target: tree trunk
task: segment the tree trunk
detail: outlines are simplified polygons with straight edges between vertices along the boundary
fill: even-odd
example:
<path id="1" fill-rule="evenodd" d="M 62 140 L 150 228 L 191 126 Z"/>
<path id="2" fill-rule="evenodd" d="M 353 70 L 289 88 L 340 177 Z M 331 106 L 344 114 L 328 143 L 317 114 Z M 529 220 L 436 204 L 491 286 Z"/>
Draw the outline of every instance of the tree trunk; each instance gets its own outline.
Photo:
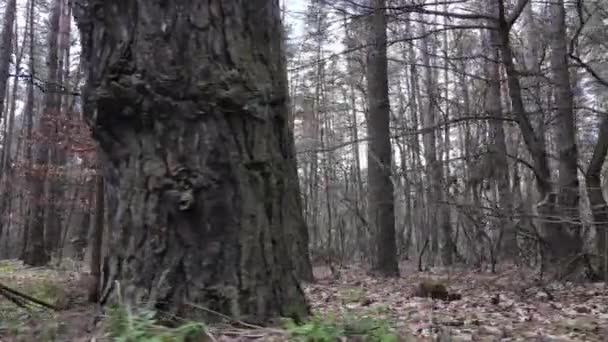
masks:
<path id="1" fill-rule="evenodd" d="M 449 202 L 450 198 L 450 186 L 449 182 L 450 176 L 450 152 L 451 148 L 450 137 L 450 125 L 444 125 L 444 163 L 445 167 L 441 176 L 441 199 L 442 203 L 440 208 L 441 224 L 441 228 L 443 236 L 443 245 L 441 251 L 443 265 L 451 265 L 454 260 L 454 256 L 456 249 L 456 245 L 453 239 L 452 218 Z M 450 121 L 450 112 L 449 69 L 449 62 L 448 51 L 450 43 L 447 29 L 444 33 L 444 78 L 445 86 L 444 95 L 446 103 L 445 109 L 444 122 Z M 448 26 L 448 19 L 444 16 L 444 25 Z M 448 11 L 448 5 L 444 2 L 444 11 Z"/>
<path id="2" fill-rule="evenodd" d="M 2 157 L 0 161 L 0 183 L 2 187 L 2 193 L 0 196 L 0 242 L 6 227 L 7 236 L 5 243 L 9 241 L 9 231 L 11 227 L 10 213 L 14 195 L 13 188 L 14 182 L 13 153 L 14 126 L 15 114 L 17 106 L 17 97 L 19 86 L 19 78 L 15 77 L 13 80 L 10 103 L 8 110 L 8 116 L 5 120 L 5 125 L 6 133 L 3 137 L 3 142 Z M 15 63 L 15 70 L 21 69 L 21 64 L 24 53 L 26 33 L 24 35 L 21 48 L 19 50 L 17 39 L 17 25 L 15 25 L 15 36 L 13 40 L 13 48 L 17 53 Z M 5 254 L 8 258 L 10 254 L 10 250 L 5 250 Z"/>
<path id="3" fill-rule="evenodd" d="M 387 22 L 385 9 L 386 5 L 385 0 L 373 0 L 374 11 L 371 18 L 371 33 L 367 63 L 367 81 L 369 109 L 368 134 L 370 138 L 368 154 L 369 220 L 376 231 L 376 256 L 374 260 L 374 270 L 385 276 L 399 276 L 397 257 L 395 234 L 394 191 L 391 176 L 391 165 L 392 155 L 390 139 L 390 111 L 388 93 L 387 56 Z"/>
<path id="4" fill-rule="evenodd" d="M 506 18 L 504 0 L 497 0 L 499 9 L 499 22 L 498 31 L 501 53 L 501 60 L 505 68 L 512 107 L 514 115 L 522 134 L 526 146 L 534 161 L 535 174 L 538 191 L 542 198 L 546 198 L 551 192 L 551 177 L 547 155 L 543 141 L 535 132 L 524 106 L 520 81 L 518 75 L 514 62 L 513 53 L 510 44 L 510 32 L 511 28 Z"/>
<path id="5" fill-rule="evenodd" d="M 542 106 L 543 102 L 542 80 L 543 68 L 542 70 L 543 57 L 541 54 L 543 47 L 541 44 L 542 35 L 540 35 L 541 25 L 535 17 L 530 0 L 522 12 L 523 25 L 525 28 L 525 38 L 523 48 L 523 62 L 525 67 L 534 75 L 523 80 L 524 88 L 527 89 L 528 97 L 524 104 L 527 111 L 532 114 L 531 120 L 538 137 L 540 144 L 545 150 L 546 146 L 545 131 L 546 133 L 545 112 Z"/>
<path id="6" fill-rule="evenodd" d="M 91 228 L 91 223 L 95 217 L 93 209 L 90 207 L 95 201 L 97 189 L 96 188 L 96 178 L 88 176 L 85 176 L 84 186 L 86 187 L 87 199 L 85 207 L 82 210 L 82 219 L 75 232 L 74 237 L 71 241 L 72 246 L 74 250 L 75 259 L 82 261 L 85 259 L 86 251 L 89 245 L 89 234 L 95 230 Z"/>
<path id="7" fill-rule="evenodd" d="M 430 233 L 425 221 L 424 187 L 421 166 L 422 168 L 420 140 L 419 135 L 413 133 L 409 138 L 409 143 L 411 147 L 412 170 L 413 170 L 411 178 L 414 185 L 414 193 L 418 195 L 412 199 L 412 226 L 416 232 L 416 244 L 418 255 Z M 411 123 L 411 129 L 416 130 L 420 129 L 418 114 L 420 108 L 418 95 L 420 94 L 418 80 L 418 75 L 416 49 L 414 44 L 405 44 L 403 52 L 404 58 L 409 63 L 408 78 L 405 83 L 408 87 L 408 92 L 409 112 Z M 411 21 L 408 14 L 405 23 L 405 33 L 411 37 L 417 35 L 411 25 Z"/>
<path id="8" fill-rule="evenodd" d="M 562 230 L 560 223 L 553 220 L 556 215 L 555 199 L 555 195 L 552 191 L 551 175 L 547 153 L 544 140 L 544 132 L 535 132 L 534 128 L 529 118 L 528 113 L 524 106 L 520 81 L 514 62 L 513 54 L 510 44 L 510 35 L 511 25 L 507 20 L 505 10 L 504 0 L 497 0 L 498 4 L 499 20 L 498 31 L 501 53 L 501 60 L 505 68 L 511 103 L 513 113 L 519 127 L 525 144 L 533 160 L 534 175 L 538 192 L 543 200 L 536 205 L 542 221 L 543 240 L 549 239 L 560 240 L 557 236 Z M 562 237 L 565 241 L 569 238 L 566 235 Z M 539 242 L 544 246 L 548 245 L 543 241 Z M 544 255 L 544 247 L 542 250 Z"/>
<path id="9" fill-rule="evenodd" d="M 596 232 L 596 251 L 599 257 L 599 263 L 602 270 L 601 274 L 604 280 L 608 280 L 608 205 L 603 193 L 601 181 L 601 173 L 608 150 L 608 116 L 604 116 L 602 119 L 597 141 L 593 151 L 593 155 L 585 176 L 587 193 L 595 224 Z"/>
<path id="10" fill-rule="evenodd" d="M 73 9 L 81 31 L 88 84 L 84 90 L 85 108 L 96 139 L 117 175 L 118 206 L 116 228 L 110 235 L 109 269 L 112 273 L 104 283 L 104 297 L 119 289 L 111 287 L 116 277 L 121 280 L 122 298 L 131 305 L 145 305 L 183 317 L 217 320 L 217 316 L 195 307 L 200 306 L 244 320 L 259 321 L 278 316 L 300 317 L 308 313 L 307 303 L 294 273 L 293 258 L 289 254 L 289 238 L 295 237 L 303 222 L 301 210 L 291 205 L 299 195 L 292 133 L 289 129 L 286 69 L 282 56 L 279 0 L 220 0 L 170 3 L 135 0 L 110 1 L 82 0 Z"/>
<path id="11" fill-rule="evenodd" d="M 45 247 L 45 238 L 46 234 L 44 225 L 45 217 L 45 182 L 47 174 L 47 168 L 49 153 L 49 146 L 48 141 L 38 141 L 35 147 L 35 159 L 29 173 L 28 182 L 31 186 L 32 205 L 28 214 L 28 222 L 27 243 L 23 259 L 24 263 L 33 266 L 39 266 L 47 264 L 50 259 Z M 48 37 L 48 45 L 49 53 L 47 57 L 48 71 L 51 78 L 56 74 L 56 59 L 57 51 L 55 21 L 59 19 L 57 4 L 57 0 L 55 0 L 55 4 L 51 12 L 51 27 Z M 56 99 L 55 93 L 52 91 L 54 87 L 52 82 L 49 91 L 44 94 L 44 111 L 41 116 L 40 135 L 46 139 L 50 136 L 52 111 L 56 107 L 55 103 Z M 26 106 L 30 119 L 33 115 L 33 89 L 31 89 L 32 95 L 31 103 Z M 34 37 L 33 26 L 30 26 L 30 30 L 31 37 Z M 30 8 L 31 14 L 34 17 L 32 8 Z M 28 131 L 30 128 L 30 122 L 28 122 Z"/>
<path id="12" fill-rule="evenodd" d="M 61 203 L 63 199 L 61 185 L 62 178 L 60 166 L 64 157 L 59 144 L 61 127 L 62 123 L 61 106 L 61 83 L 63 71 L 60 67 L 61 56 L 59 42 L 61 27 L 63 0 L 53 0 L 49 22 L 47 66 L 48 70 L 48 90 L 44 96 L 45 101 L 41 118 L 41 135 L 45 139 L 44 146 L 39 146 L 37 157 L 37 167 L 41 167 L 40 179 L 36 182 L 49 183 L 44 185 L 47 189 L 45 196 L 38 196 L 45 199 L 44 211 L 45 249 L 50 258 L 57 251 L 61 240 Z M 44 158 L 40 155 L 45 152 Z"/>
<path id="13" fill-rule="evenodd" d="M 557 209 L 564 219 L 559 232 L 550 232 L 548 240 L 549 244 L 547 250 L 550 262 L 560 265 L 567 258 L 574 256 L 580 252 L 583 246 L 582 227 L 579 223 L 579 201 L 580 193 L 578 177 L 578 151 L 576 141 L 573 94 L 571 84 L 568 60 L 568 53 L 564 5 L 563 0 L 557 0 L 550 5 L 551 11 L 552 30 L 551 45 L 552 49 L 551 56 L 552 81 L 555 105 L 557 109 L 556 118 L 556 136 L 559 166 Z"/>
<path id="14" fill-rule="evenodd" d="M 30 183 L 33 176 L 32 149 L 32 142 L 34 107 L 34 89 L 33 78 L 30 78 L 27 87 L 27 91 L 25 105 L 23 113 L 23 123 L 25 127 L 24 161 L 26 166 L 26 177 L 27 183 Z M 29 40 L 29 55 L 28 68 L 31 75 L 35 75 L 35 37 L 34 32 L 35 0 L 28 0 L 27 26 L 28 24 L 27 33 Z M 28 253 L 30 242 L 30 228 L 32 221 L 30 218 L 31 209 L 26 202 L 33 202 L 31 195 L 27 194 L 23 198 L 27 201 L 22 201 L 22 206 L 25 219 L 25 223 L 23 231 L 23 236 L 20 254 L 20 259 L 24 260 L 28 257 Z M 34 239 L 42 239 L 44 231 L 40 230 Z M 41 246 L 43 246 L 43 241 L 34 241 Z"/>
<path id="15" fill-rule="evenodd" d="M 355 90 L 357 85 L 357 71 L 355 67 L 355 61 L 353 56 L 346 56 L 347 69 L 349 74 L 347 78 L 348 86 L 348 96 L 344 95 L 349 101 L 352 132 L 354 163 L 354 204 L 355 210 L 365 212 L 365 209 L 360 209 L 364 206 L 363 195 L 363 183 L 361 173 L 361 165 L 359 137 L 359 124 L 357 102 L 357 94 Z M 354 215 L 354 220 L 357 248 L 357 252 L 363 257 L 366 252 L 368 243 L 364 229 L 365 222 L 360 219 L 358 215 Z M 345 34 L 347 41 L 347 48 L 352 49 L 357 46 L 354 29 L 352 29 L 353 23 L 349 23 L 345 14 L 344 23 Z"/>
<path id="16" fill-rule="evenodd" d="M 91 245 L 91 258 L 90 262 L 91 276 L 91 281 L 88 296 L 89 302 L 98 302 L 100 298 L 101 276 L 101 262 L 104 222 L 104 205 L 105 201 L 104 190 L 104 179 L 102 173 L 101 167 L 98 167 L 95 184 L 95 217 Z"/>
<path id="17" fill-rule="evenodd" d="M 498 119 L 492 119 L 490 124 L 492 139 L 492 143 L 490 147 L 491 157 L 495 167 L 493 173 L 498 191 L 498 205 L 504 216 L 498 221 L 500 232 L 498 242 L 500 245 L 500 251 L 508 260 L 512 260 L 517 254 L 517 244 L 516 227 L 512 224 L 510 216 L 512 214 L 513 198 L 510 190 L 509 167 L 507 156 L 507 148 L 503 121 Z M 501 88 L 501 75 L 499 67 L 500 53 L 499 45 L 500 43 L 497 30 L 490 30 L 487 34 L 487 48 L 490 52 L 490 60 L 486 65 L 486 71 L 489 82 L 486 105 L 488 115 L 495 118 L 503 118 Z M 495 5 L 491 14 L 496 15 Z"/>
<path id="18" fill-rule="evenodd" d="M 10 64 L 13 47 L 12 41 L 13 37 L 14 23 L 16 15 L 16 0 L 7 0 L 6 4 L 2 26 L 2 30 L 0 33 L 0 120 L 4 109 L 4 103 L 6 91 L 6 87 L 8 83 L 9 71 Z"/>
<path id="19" fill-rule="evenodd" d="M 429 46 L 429 41 L 430 37 L 421 38 L 421 49 L 422 61 L 425 68 L 424 75 L 424 83 L 427 96 L 421 120 L 423 129 L 429 129 L 423 135 L 423 140 L 425 163 L 427 195 L 426 211 L 427 221 L 427 229 L 430 229 L 429 236 L 429 256 L 430 264 L 434 265 L 436 257 L 439 251 L 439 228 L 441 225 L 443 217 L 437 214 L 441 207 L 441 177 L 442 175 L 441 166 L 437 158 L 436 140 L 437 140 L 435 127 L 436 123 L 437 100 L 438 96 L 437 91 L 436 81 L 430 60 L 431 53 Z M 424 19 L 421 19 L 420 27 L 421 29 L 420 35 L 425 36 L 427 31 L 425 26 Z"/>
<path id="20" fill-rule="evenodd" d="M 66 95 L 62 94 L 62 89 L 69 89 L 69 81 L 70 35 L 71 11 L 66 0 L 57 0 L 58 12 L 56 42 L 57 40 L 57 65 L 54 80 L 58 86 L 55 90 L 56 106 L 55 115 L 53 119 L 54 125 L 52 133 L 50 165 L 54 171 L 53 176 L 49 178 L 49 202 L 47 206 L 47 224 L 46 229 L 48 238 L 46 242 L 47 251 L 52 254 L 63 255 L 58 249 L 63 247 L 61 245 L 62 227 L 70 223 L 65 219 L 66 214 L 65 205 L 69 199 L 65 196 L 67 153 L 66 149 L 68 136 L 65 129 L 72 119 L 68 110 L 69 100 Z"/>

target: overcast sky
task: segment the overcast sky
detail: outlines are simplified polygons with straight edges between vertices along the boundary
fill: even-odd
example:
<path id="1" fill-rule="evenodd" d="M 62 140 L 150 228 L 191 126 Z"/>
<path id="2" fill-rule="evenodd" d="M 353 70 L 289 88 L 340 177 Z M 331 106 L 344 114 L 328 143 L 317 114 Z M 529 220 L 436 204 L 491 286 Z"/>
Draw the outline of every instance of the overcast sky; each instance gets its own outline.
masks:
<path id="1" fill-rule="evenodd" d="M 306 0 L 283 0 L 288 12 L 287 15 L 287 21 L 292 24 L 294 24 L 294 33 L 297 37 L 302 34 L 302 16 L 306 8 Z"/>

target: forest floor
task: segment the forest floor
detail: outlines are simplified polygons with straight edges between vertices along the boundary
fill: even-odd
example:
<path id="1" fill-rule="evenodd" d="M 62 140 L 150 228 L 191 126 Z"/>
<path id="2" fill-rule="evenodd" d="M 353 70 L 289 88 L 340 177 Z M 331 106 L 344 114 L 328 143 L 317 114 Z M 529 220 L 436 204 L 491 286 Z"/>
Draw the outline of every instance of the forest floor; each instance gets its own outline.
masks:
<path id="1" fill-rule="evenodd" d="M 534 273 L 507 267 L 497 274 L 439 269 L 428 272 L 417 272 L 413 264 L 405 263 L 401 266 L 402 277 L 398 279 L 381 279 L 370 277 L 363 268 L 354 267 L 340 268 L 340 277 L 335 277 L 324 267 L 315 268 L 316 283 L 304 286 L 314 313 L 311 322 L 299 327 L 264 328 L 260 327 L 209 327 L 205 341 L 282 341 L 301 340 L 294 335 L 327 338 L 334 335 L 337 340 L 364 341 L 361 331 L 367 327 L 367 337 L 375 336 L 377 341 L 608 341 L 608 287 L 602 283 L 575 284 L 571 283 L 553 283 L 538 285 Z M 0 261 L 0 283 L 59 307 L 60 311 L 39 308 L 23 309 L 4 298 L 0 298 L 0 342 L 25 341 L 110 341 L 104 334 L 103 323 L 95 323 L 96 307 L 86 303 L 86 289 L 83 285 L 78 265 L 67 263 L 60 267 L 44 268 L 28 268 L 15 261 Z M 451 292 L 460 293 L 461 299 L 447 302 L 414 296 L 416 287 L 425 280 L 439 280 L 445 283 Z M 385 328 L 397 334 L 398 339 L 390 339 L 388 335 L 368 334 Z"/>

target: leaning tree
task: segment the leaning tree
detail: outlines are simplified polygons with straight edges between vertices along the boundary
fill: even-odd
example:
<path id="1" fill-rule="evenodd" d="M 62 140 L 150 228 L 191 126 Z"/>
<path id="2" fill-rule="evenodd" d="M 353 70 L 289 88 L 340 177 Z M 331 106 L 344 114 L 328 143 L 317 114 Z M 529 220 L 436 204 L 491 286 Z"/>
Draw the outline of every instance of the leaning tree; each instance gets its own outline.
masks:
<path id="1" fill-rule="evenodd" d="M 117 201 L 105 259 L 102 301 L 119 293 L 128 304 L 149 306 L 184 317 L 205 317 L 202 307 L 243 319 L 260 320 L 280 315 L 301 316 L 308 313 L 308 307 L 297 278 L 311 278 L 306 231 L 301 211 L 292 133 L 288 123 L 287 76 L 283 57 L 279 0 L 76 0 L 74 13 L 81 32 L 83 56 L 87 79 L 83 109 L 107 161 L 107 181 L 111 195 Z"/>

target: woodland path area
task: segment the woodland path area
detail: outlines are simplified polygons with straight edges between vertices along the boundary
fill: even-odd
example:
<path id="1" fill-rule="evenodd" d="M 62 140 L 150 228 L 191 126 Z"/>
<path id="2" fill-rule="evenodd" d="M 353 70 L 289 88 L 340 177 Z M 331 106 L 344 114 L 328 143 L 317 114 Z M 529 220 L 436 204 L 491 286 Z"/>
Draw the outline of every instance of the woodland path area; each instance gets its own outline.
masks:
<path id="1" fill-rule="evenodd" d="M 333 277 L 326 267 L 315 267 L 316 283 L 303 286 L 313 308 L 313 322 L 325 322 L 325 329 L 343 327 L 341 340 L 354 341 L 368 340 L 358 335 L 357 329 L 389 329 L 397 334 L 399 341 L 604 341 L 608 333 L 608 287 L 602 283 L 573 284 L 539 283 L 532 274 L 508 268 L 497 274 L 436 269 L 429 272 L 418 272 L 411 263 L 401 263 L 403 277 L 385 280 L 369 277 L 361 267 L 341 267 L 339 278 Z M 112 341 L 108 336 L 108 319 L 101 319 L 95 306 L 86 303 L 86 285 L 79 264 L 65 264 L 60 267 L 26 268 L 20 262 L 2 261 L 0 265 L 0 282 L 59 307 L 60 311 L 36 308 L 29 311 L 19 308 L 4 298 L 0 299 L 0 341 Z M 298 341 L 298 331 L 283 327 L 276 328 L 244 327 L 233 321 L 230 325 L 208 327 L 205 341 Z M 453 291 L 462 295 L 462 299 L 448 302 L 415 296 L 416 285 L 430 279 L 442 281 Z"/>

